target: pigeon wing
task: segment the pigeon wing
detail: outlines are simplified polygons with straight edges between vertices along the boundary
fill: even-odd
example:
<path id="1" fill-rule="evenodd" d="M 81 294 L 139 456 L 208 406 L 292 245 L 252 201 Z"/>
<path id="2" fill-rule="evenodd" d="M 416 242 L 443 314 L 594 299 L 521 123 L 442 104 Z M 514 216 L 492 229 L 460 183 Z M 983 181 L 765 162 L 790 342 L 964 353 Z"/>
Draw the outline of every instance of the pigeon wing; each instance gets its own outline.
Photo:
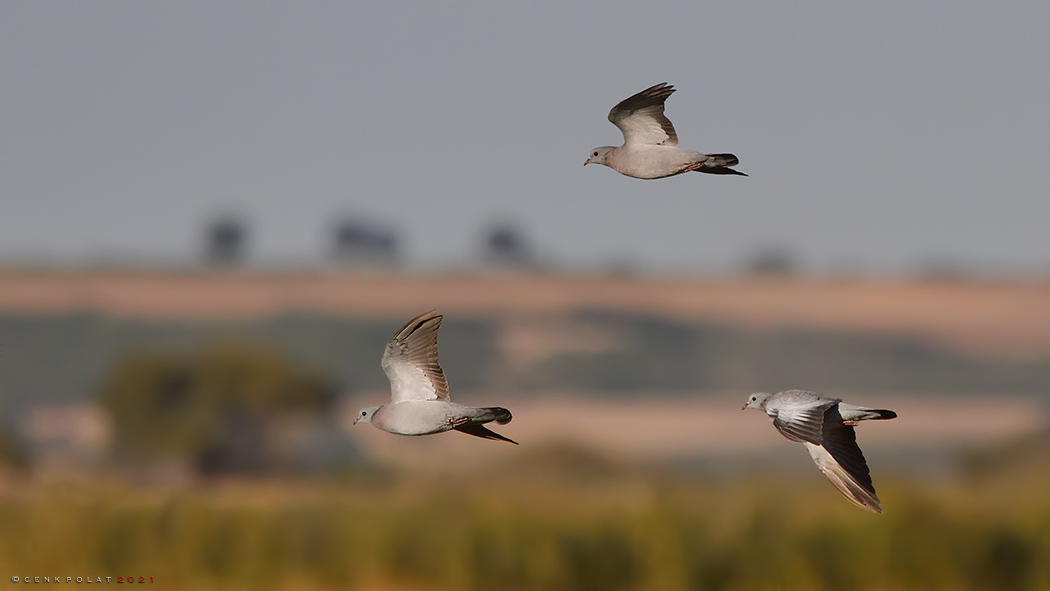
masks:
<path id="1" fill-rule="evenodd" d="M 488 429 L 483 424 L 468 422 L 454 427 L 455 430 L 481 438 L 504 441 L 518 445 L 517 442 L 502 435 Z"/>
<path id="2" fill-rule="evenodd" d="M 877 513 L 882 512 L 864 456 L 856 441 L 854 427 L 830 421 L 825 424 L 823 445 L 818 445 L 807 442 L 806 447 L 815 463 L 841 494 L 859 507 Z"/>
<path id="3" fill-rule="evenodd" d="M 667 83 L 661 83 L 640 92 L 620 102 L 610 111 L 608 119 L 621 130 L 626 144 L 644 144 L 674 146 L 679 143 L 673 124 L 664 115 L 664 102 L 676 89 Z"/>
<path id="4" fill-rule="evenodd" d="M 448 402 L 450 398 L 447 380 L 438 362 L 438 350 L 437 339 L 442 317 L 433 310 L 420 315 L 408 322 L 388 343 L 382 359 L 382 365 L 391 385 L 391 401 L 395 403 L 411 400 L 439 400 Z"/>
<path id="5" fill-rule="evenodd" d="M 790 390 L 775 395 L 766 403 L 766 410 L 779 432 L 791 441 L 811 443 L 821 445 L 823 438 L 824 415 L 827 409 L 838 403 L 838 399 L 823 398 L 810 392 L 799 390 Z"/>

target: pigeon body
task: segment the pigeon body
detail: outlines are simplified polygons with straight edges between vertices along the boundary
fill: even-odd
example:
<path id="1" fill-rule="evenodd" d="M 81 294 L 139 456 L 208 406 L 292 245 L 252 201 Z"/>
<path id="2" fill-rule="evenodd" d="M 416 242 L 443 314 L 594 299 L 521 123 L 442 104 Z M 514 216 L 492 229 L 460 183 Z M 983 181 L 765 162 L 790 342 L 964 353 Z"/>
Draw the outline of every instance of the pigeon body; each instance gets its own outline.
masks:
<path id="1" fill-rule="evenodd" d="M 748 175 L 730 168 L 740 162 L 733 154 L 705 154 L 677 147 L 678 139 L 672 123 L 664 115 L 664 101 L 676 90 L 668 83 L 661 83 L 634 95 L 616 105 L 609 113 L 608 119 L 620 129 L 624 137 L 624 145 L 619 147 L 605 146 L 593 149 L 585 165 L 593 163 L 606 165 L 625 175 L 642 179 L 656 179 L 693 171 L 715 174 Z"/>
<path id="2" fill-rule="evenodd" d="M 391 384 L 391 402 L 384 405 L 365 408 L 358 412 L 354 422 L 370 423 L 377 428 L 394 434 L 414 436 L 438 433 L 450 430 L 456 430 L 482 438 L 515 442 L 484 427 L 485 423 L 496 421 L 499 425 L 511 422 L 512 414 L 507 409 L 500 407 L 471 407 L 451 402 L 447 380 L 438 363 L 437 337 L 442 317 L 433 310 L 411 320 L 390 340 L 382 358 L 382 366 Z"/>
<path id="3" fill-rule="evenodd" d="M 863 420 L 883 420 L 896 418 L 896 413 L 890 410 L 861 407 L 843 403 L 840 399 L 823 397 L 812 392 L 801 390 L 787 390 L 776 394 L 760 393 L 752 394 L 743 408 L 764 410 L 780 433 L 789 440 L 804 444 L 816 464 L 842 495 L 861 508 L 877 513 L 882 512 L 865 459 L 856 441 L 854 426 Z"/>

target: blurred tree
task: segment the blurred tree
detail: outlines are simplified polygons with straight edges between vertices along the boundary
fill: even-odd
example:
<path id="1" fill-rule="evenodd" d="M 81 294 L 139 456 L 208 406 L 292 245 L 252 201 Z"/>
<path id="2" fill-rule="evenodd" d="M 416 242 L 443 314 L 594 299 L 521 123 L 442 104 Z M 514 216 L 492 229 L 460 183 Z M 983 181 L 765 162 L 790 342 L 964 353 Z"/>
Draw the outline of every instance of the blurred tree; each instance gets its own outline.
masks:
<path id="1" fill-rule="evenodd" d="M 113 416 L 116 454 L 124 459 L 136 461 L 176 458 L 190 458 L 203 473 L 238 473 L 266 471 L 275 467 L 278 461 L 271 444 L 271 432 L 282 421 L 306 414 L 317 414 L 329 410 L 335 399 L 335 387 L 325 379 L 293 368 L 280 356 L 266 351 L 236 346 L 211 348 L 197 355 L 141 354 L 120 362 L 105 382 L 101 395 L 104 404 Z"/>
<path id="2" fill-rule="evenodd" d="M 507 266 L 522 266 L 532 264 L 534 260 L 533 247 L 519 226 L 511 223 L 499 223 L 492 226 L 487 232 L 484 245 L 484 257 L 487 262 L 498 265 Z"/>
<path id="3" fill-rule="evenodd" d="M 392 230 L 363 220 L 350 218 L 341 221 L 336 224 L 334 235 L 334 244 L 333 253 L 336 259 L 341 262 L 356 264 L 382 264 L 391 265 L 396 263 L 399 258 L 399 253 L 397 236 Z"/>
<path id="4" fill-rule="evenodd" d="M 208 263 L 214 265 L 235 265 L 242 262 L 245 255 L 247 236 L 244 222 L 238 218 L 231 216 L 222 216 L 211 223 L 206 232 L 206 248 L 205 255 Z"/>
<path id="5" fill-rule="evenodd" d="M 791 250 L 783 246 L 771 246 L 762 247 L 753 257 L 747 266 L 751 274 L 762 276 L 788 276 L 794 274 L 798 268 L 798 263 Z"/>
<path id="6" fill-rule="evenodd" d="M 0 430 L 0 467 L 20 467 L 26 465 L 26 455 L 24 450 L 15 437 L 7 430 Z"/>

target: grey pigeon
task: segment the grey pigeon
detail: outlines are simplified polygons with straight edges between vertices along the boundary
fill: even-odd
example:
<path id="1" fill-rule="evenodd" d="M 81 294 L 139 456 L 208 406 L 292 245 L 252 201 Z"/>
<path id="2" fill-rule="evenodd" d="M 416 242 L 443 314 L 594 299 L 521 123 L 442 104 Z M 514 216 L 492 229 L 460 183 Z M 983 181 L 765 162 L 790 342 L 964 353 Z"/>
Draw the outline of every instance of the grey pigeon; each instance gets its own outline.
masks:
<path id="1" fill-rule="evenodd" d="M 657 179 L 692 171 L 714 174 L 748 176 L 731 168 L 740 162 L 734 154 L 705 154 L 677 147 L 678 139 L 673 125 L 664 115 L 664 101 L 676 90 L 668 83 L 661 83 L 640 92 L 622 101 L 612 108 L 607 118 L 623 132 L 624 145 L 619 147 L 606 146 L 594 148 L 584 165 L 593 163 L 605 165 L 625 175 L 641 179 Z"/>
<path id="2" fill-rule="evenodd" d="M 896 418 L 896 413 L 890 410 L 866 408 L 843 403 L 840 399 L 822 397 L 812 392 L 795 389 L 772 394 L 766 393 L 753 393 L 743 407 L 763 410 L 768 414 L 777 430 L 788 439 L 805 445 L 815 463 L 836 488 L 849 500 L 860 507 L 876 513 L 882 512 L 865 459 L 856 441 L 854 426 L 863 420 L 883 420 Z"/>
<path id="3" fill-rule="evenodd" d="M 510 411 L 501 407 L 470 407 L 450 402 L 448 381 L 438 363 L 438 348 L 437 339 L 442 317 L 433 310 L 418 316 L 407 323 L 388 343 L 381 363 L 391 385 L 391 403 L 365 408 L 358 412 L 354 423 L 370 423 L 377 428 L 394 434 L 416 436 L 455 430 L 479 437 L 518 443 L 488 429 L 483 424 L 493 421 L 504 425 L 513 419 Z"/>

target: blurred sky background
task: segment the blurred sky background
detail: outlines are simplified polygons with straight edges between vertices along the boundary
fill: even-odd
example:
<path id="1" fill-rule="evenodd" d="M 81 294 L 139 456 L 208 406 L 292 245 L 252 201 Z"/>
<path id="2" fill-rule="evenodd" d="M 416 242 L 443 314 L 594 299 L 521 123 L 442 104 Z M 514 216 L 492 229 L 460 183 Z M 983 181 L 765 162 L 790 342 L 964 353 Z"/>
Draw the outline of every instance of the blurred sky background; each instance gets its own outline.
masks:
<path id="1" fill-rule="evenodd" d="M 651 272 L 721 271 L 770 246 L 789 250 L 811 271 L 910 272 L 932 263 L 960 264 L 983 272 L 1046 273 L 1050 266 L 1050 210 L 1044 164 L 1050 160 L 1049 3 L 609 3 L 276 3 L 272 2 L 90 3 L 6 2 L 0 5 L 0 264 L 195 263 L 201 258 L 202 228 L 218 214 L 241 215 L 250 229 L 250 265 L 316 265 L 327 255 L 331 220 L 347 214 L 392 226 L 403 238 L 407 268 L 460 267 L 472 263 L 485 226 L 504 219 L 521 225 L 542 259 L 571 268 L 623 264 Z M 581 167 L 590 148 L 622 141 L 605 116 L 615 102 L 662 80 L 678 86 L 667 107 L 685 148 L 737 154 L 750 178 L 685 175 L 659 181 L 637 181 L 599 167 Z"/>

